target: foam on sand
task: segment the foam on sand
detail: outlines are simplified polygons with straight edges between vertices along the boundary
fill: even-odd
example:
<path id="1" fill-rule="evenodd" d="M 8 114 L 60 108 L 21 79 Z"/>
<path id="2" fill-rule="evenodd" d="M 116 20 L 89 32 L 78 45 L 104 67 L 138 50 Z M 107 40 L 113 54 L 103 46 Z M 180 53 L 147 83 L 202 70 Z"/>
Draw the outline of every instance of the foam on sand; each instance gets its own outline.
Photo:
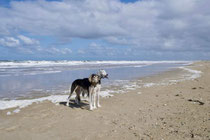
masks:
<path id="1" fill-rule="evenodd" d="M 172 79 L 167 81 L 167 82 L 151 83 L 144 83 L 143 87 L 147 88 L 149 87 L 156 86 L 160 86 L 160 85 L 162 86 L 176 84 L 177 82 L 181 82 L 187 80 L 193 80 L 200 77 L 202 72 L 197 70 L 195 70 L 185 67 L 179 67 L 179 68 L 184 70 L 188 72 L 187 74 L 182 75 L 182 77 L 178 77 L 177 79 Z"/>
<path id="2" fill-rule="evenodd" d="M 37 99 L 33 99 L 17 100 L 0 100 L 0 110 L 2 110 L 12 108 L 18 108 L 14 110 L 13 113 L 17 113 L 20 112 L 20 109 L 28 106 L 33 104 L 34 103 L 40 103 L 44 101 L 49 101 L 56 104 L 60 102 L 62 102 L 66 101 L 69 95 L 50 95 L 50 96 L 38 98 Z M 110 94 L 110 93 L 114 93 L 115 91 L 110 90 L 100 91 L 100 96 L 104 98 L 105 97 L 110 97 L 114 95 Z M 74 95 L 70 98 L 73 99 L 75 98 L 75 95 Z M 11 112 L 6 113 L 9 115 L 11 115 Z"/>
<path id="3" fill-rule="evenodd" d="M 52 96 L 43 97 L 35 99 L 18 100 L 1 100 L 0 103 L 0 110 L 2 110 L 10 108 L 14 108 L 18 107 L 19 108 L 23 108 L 30 105 L 34 103 L 39 103 L 47 100 L 52 102 L 55 103 L 63 101 L 67 101 L 66 100 L 68 97 L 68 95 L 50 95 Z"/>
<path id="4" fill-rule="evenodd" d="M 179 67 L 182 69 L 191 73 L 192 75 L 191 76 L 186 79 L 188 80 L 193 80 L 200 77 L 202 72 L 197 70 L 195 70 L 185 67 Z"/>

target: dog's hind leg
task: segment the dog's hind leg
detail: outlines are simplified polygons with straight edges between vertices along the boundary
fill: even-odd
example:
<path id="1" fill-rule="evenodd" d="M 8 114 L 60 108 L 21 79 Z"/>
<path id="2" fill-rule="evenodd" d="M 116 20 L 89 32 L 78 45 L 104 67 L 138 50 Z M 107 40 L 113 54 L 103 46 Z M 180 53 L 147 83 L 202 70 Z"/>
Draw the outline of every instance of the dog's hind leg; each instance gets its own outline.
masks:
<path id="1" fill-rule="evenodd" d="M 69 95 L 67 99 L 66 106 L 69 106 L 70 98 L 71 98 L 71 94 L 72 94 L 70 90 L 70 86 L 69 89 Z"/>
<path id="2" fill-rule="evenodd" d="M 66 106 L 69 106 L 70 99 L 75 90 L 79 87 L 77 86 L 73 83 L 71 87 L 71 92 L 69 87 L 69 96 L 67 100 Z"/>
<path id="3" fill-rule="evenodd" d="M 81 92 L 81 88 L 79 87 L 75 90 L 76 94 L 75 100 L 76 104 L 79 104 L 81 100 L 80 97 Z"/>
<path id="4" fill-rule="evenodd" d="M 79 101 L 77 97 L 75 97 L 75 102 L 78 106 L 79 105 Z"/>

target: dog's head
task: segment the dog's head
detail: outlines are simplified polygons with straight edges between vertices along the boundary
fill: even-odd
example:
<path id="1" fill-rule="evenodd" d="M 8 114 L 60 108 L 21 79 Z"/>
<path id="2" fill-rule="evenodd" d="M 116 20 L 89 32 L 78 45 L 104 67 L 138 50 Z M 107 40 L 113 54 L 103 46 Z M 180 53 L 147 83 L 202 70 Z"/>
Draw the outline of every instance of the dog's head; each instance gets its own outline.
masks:
<path id="1" fill-rule="evenodd" d="M 108 78 L 108 75 L 105 70 L 101 69 L 100 71 L 99 69 L 98 75 L 102 78 Z"/>
<path id="2" fill-rule="evenodd" d="M 95 74 L 91 74 L 89 78 L 88 79 L 91 84 L 97 84 L 98 83 L 100 79 L 99 75 Z"/>

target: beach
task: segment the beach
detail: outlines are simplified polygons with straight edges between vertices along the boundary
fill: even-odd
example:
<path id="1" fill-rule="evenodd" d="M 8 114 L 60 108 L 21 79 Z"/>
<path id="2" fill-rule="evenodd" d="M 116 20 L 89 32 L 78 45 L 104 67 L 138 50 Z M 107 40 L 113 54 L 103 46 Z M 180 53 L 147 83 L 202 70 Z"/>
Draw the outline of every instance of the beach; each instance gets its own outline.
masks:
<path id="1" fill-rule="evenodd" d="M 195 76 L 185 80 L 176 79 L 177 76 L 184 72 L 178 69 L 160 73 L 154 75 L 141 77 L 138 82 L 151 83 L 146 85 L 137 87 L 122 94 L 115 94 L 111 97 L 102 98 L 101 103 L 102 107 L 92 111 L 88 111 L 88 102 L 83 100 L 80 106 L 76 105 L 72 102 L 69 107 L 65 106 L 65 101 L 55 104 L 49 101 L 44 101 L 40 103 L 35 103 L 21 109 L 21 111 L 17 113 L 12 112 L 17 108 L 11 108 L 3 110 L 0 110 L 0 136 L 2 140 L 6 140 L 15 139 L 19 140 L 30 139 L 35 140 L 39 139 L 64 140 L 75 139 L 96 140 L 100 139 L 104 140 L 111 139 L 137 139 L 148 140 L 152 139 L 157 140 L 181 140 L 185 139 L 210 140 L 210 61 L 203 61 L 199 62 L 196 62 L 185 68 L 192 71 L 199 71 L 200 76 L 193 75 Z M 160 82 L 157 81 L 168 81 L 166 82 Z"/>

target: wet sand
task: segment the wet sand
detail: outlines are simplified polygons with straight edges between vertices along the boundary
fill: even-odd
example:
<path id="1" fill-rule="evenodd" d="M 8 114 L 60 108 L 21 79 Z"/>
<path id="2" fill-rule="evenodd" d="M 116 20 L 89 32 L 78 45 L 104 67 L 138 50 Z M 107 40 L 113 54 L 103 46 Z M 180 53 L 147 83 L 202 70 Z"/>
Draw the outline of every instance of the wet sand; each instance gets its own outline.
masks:
<path id="1" fill-rule="evenodd" d="M 89 140 L 100 139 L 104 140 L 111 139 L 148 139 L 181 140 L 183 139 L 210 140 L 210 62 L 206 62 L 196 62 L 189 67 L 192 69 L 202 71 L 201 77 L 191 80 L 182 81 L 171 85 L 162 85 L 135 89 L 124 94 L 116 94 L 110 98 L 101 100 L 102 107 L 93 111 L 88 111 L 88 102 L 84 101 L 80 107 L 72 103 L 70 107 L 65 107 L 65 102 L 61 102 L 59 106 L 47 101 L 39 104 L 33 104 L 23 109 L 18 113 L 7 115 L 8 111 L 14 110 L 14 108 L 0 111 L 0 139 L 5 140 L 16 139 L 20 140 L 29 139 L 50 139 L 54 140 L 84 139 Z M 147 82 L 153 82 L 173 77 L 180 72 L 178 71 L 172 71 L 152 76 L 140 79 Z"/>

